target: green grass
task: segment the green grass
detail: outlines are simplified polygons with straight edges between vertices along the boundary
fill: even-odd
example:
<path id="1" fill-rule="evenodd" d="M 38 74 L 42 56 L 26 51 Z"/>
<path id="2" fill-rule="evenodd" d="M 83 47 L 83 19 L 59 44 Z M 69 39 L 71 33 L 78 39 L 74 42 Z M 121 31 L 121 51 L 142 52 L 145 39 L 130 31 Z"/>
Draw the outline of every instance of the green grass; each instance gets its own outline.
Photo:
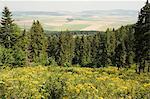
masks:
<path id="1" fill-rule="evenodd" d="M 77 31 L 83 29 L 91 25 L 85 24 L 65 24 L 61 26 L 51 26 L 47 25 L 43 27 L 47 30 L 54 31 L 65 31 L 63 30 Z"/>

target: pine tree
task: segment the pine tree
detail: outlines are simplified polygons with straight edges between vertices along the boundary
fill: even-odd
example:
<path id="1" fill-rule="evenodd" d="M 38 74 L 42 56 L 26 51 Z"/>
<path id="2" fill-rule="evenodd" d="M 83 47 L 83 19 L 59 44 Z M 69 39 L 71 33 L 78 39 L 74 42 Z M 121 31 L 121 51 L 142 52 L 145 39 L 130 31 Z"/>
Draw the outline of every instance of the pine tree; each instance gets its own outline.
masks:
<path id="1" fill-rule="evenodd" d="M 113 57 L 115 53 L 113 52 L 115 52 L 116 42 L 116 41 L 115 33 L 114 28 L 112 32 L 110 29 L 107 29 L 106 34 L 106 43 L 107 57 L 108 55 L 107 59 L 107 63 L 108 65 L 112 65 L 114 62 L 113 61 Z"/>
<path id="2" fill-rule="evenodd" d="M 147 67 L 147 71 L 150 72 L 150 39 L 149 41 L 150 37 L 150 31 L 149 31 L 145 33 L 144 34 L 145 46 L 144 51 L 145 53 L 144 54 L 146 62 L 146 64 L 145 64 Z"/>
<path id="3" fill-rule="evenodd" d="M 74 53 L 74 57 L 72 61 L 73 64 L 79 64 L 80 62 L 80 41 L 81 39 L 78 35 L 75 39 L 75 44 Z"/>
<path id="4" fill-rule="evenodd" d="M 126 60 L 126 64 L 129 68 L 134 62 L 134 56 L 135 58 L 134 51 L 134 42 L 135 38 L 134 40 L 134 34 L 135 32 L 133 28 L 133 25 L 129 26 L 127 26 L 127 37 L 125 39 L 126 52 L 127 54 Z"/>
<path id="5" fill-rule="evenodd" d="M 73 54 L 74 48 L 74 42 L 73 35 L 67 31 L 65 32 L 61 32 L 60 36 L 59 34 L 58 48 L 57 46 L 56 60 L 58 64 L 58 65 L 63 66 L 68 66 L 73 63 L 72 62 L 72 61 L 74 53 Z"/>
<path id="6" fill-rule="evenodd" d="M 102 49 L 99 49 L 100 43 L 100 39 L 99 41 L 100 37 L 100 35 L 99 37 L 100 33 L 97 33 L 97 34 L 93 36 L 91 44 L 91 58 L 92 64 L 91 65 L 95 66 L 93 67 L 98 67 L 96 66 L 100 63 L 97 62 L 101 62 L 99 60 L 99 58 L 102 56 L 98 55 L 98 51 Z"/>
<path id="7" fill-rule="evenodd" d="M 12 14 L 11 13 L 7 7 L 4 7 L 4 9 L 2 13 L 1 28 L 0 37 L 0 41 L 1 45 L 5 46 L 5 48 L 13 48 L 11 47 L 15 44 L 16 40 L 16 34 L 15 34 L 13 21 L 14 21 L 12 18 Z"/>
<path id="8" fill-rule="evenodd" d="M 54 59 L 55 61 L 56 57 L 56 54 L 58 46 L 58 37 L 56 36 L 49 36 L 48 39 L 48 44 L 47 51 L 48 57 L 50 57 Z"/>
<path id="9" fill-rule="evenodd" d="M 102 51 L 99 52 L 101 57 L 99 61 L 101 63 L 101 67 L 105 67 L 108 66 L 108 58 L 107 49 L 107 45 L 106 40 L 107 42 L 106 35 L 107 34 L 104 34 L 100 36 L 101 43 L 100 44 L 100 48 L 98 48 Z"/>
<path id="10" fill-rule="evenodd" d="M 107 48 L 106 43 L 106 34 L 104 33 L 98 32 L 95 36 L 94 34 L 91 44 L 91 58 L 92 62 L 91 66 L 94 67 L 103 67 L 107 66 L 107 65 L 108 61 L 107 63 L 108 54 L 107 56 L 107 51 L 106 46 Z"/>
<path id="11" fill-rule="evenodd" d="M 119 70 L 120 67 L 124 67 L 126 63 L 126 54 L 127 56 L 126 52 L 126 48 L 124 42 L 123 42 L 119 44 L 118 45 L 115 50 L 115 58 L 116 64 Z"/>
<path id="12" fill-rule="evenodd" d="M 38 22 L 40 21 L 34 21 L 30 30 L 29 35 L 28 33 L 30 41 L 29 42 L 29 49 L 28 47 L 29 54 L 28 58 L 29 58 L 31 62 L 40 63 L 45 64 L 47 57 L 46 51 L 47 47 L 47 39 L 44 33 L 44 31 L 40 23 Z"/>
<path id="13" fill-rule="evenodd" d="M 2 46 L 0 46 L 0 57 L 1 55 L 0 60 L 0 66 L 12 66 L 14 62 L 13 51 L 12 49 L 8 49 Z"/>
<path id="14" fill-rule="evenodd" d="M 27 30 L 23 30 L 19 37 L 18 36 L 17 41 L 13 48 L 15 61 L 14 64 L 15 65 L 21 66 L 28 65 L 28 56 L 29 52 L 28 54 L 29 39 L 28 35 L 26 31 Z"/>
<path id="15" fill-rule="evenodd" d="M 90 35 L 86 36 L 86 41 L 85 42 L 86 42 L 86 53 L 87 53 L 87 62 L 89 63 L 87 65 L 89 67 L 91 63 L 91 49 L 93 48 L 91 47 L 91 43 L 92 42 L 91 39 L 93 38 Z M 89 65 L 89 66 L 88 65 Z"/>
<path id="16" fill-rule="evenodd" d="M 89 47 L 87 37 L 83 36 L 82 35 L 80 42 L 80 59 L 79 57 L 80 63 L 79 61 L 80 65 L 85 66 L 89 64 L 90 62 L 90 53 L 88 49 Z"/>
<path id="17" fill-rule="evenodd" d="M 149 65 L 150 62 L 149 63 L 150 59 L 149 56 L 148 56 L 150 52 L 149 48 L 149 44 L 150 44 L 148 36 L 149 38 L 150 36 L 149 37 L 150 33 L 149 30 L 150 32 L 150 3 L 147 1 L 149 0 L 147 0 L 146 4 L 141 10 L 138 18 L 138 22 L 136 23 L 135 30 L 135 40 L 136 56 L 137 68 L 137 72 L 144 72 L 146 67 L 147 67 L 146 63 L 148 63 Z M 149 70 L 149 66 L 148 67 L 148 72 Z"/>

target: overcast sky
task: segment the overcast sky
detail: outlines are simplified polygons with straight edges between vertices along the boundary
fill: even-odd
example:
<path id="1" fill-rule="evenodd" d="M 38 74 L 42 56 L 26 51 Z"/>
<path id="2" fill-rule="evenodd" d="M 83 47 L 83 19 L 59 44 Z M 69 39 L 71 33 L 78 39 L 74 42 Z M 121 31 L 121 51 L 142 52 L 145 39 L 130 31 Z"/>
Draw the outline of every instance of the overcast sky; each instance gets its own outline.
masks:
<path id="1" fill-rule="evenodd" d="M 139 10 L 144 4 L 146 0 L 0 0 L 0 12 L 2 8 L 3 9 L 4 6 L 8 6 L 11 10 L 12 11 L 76 11 L 93 10 L 107 10 L 116 9 L 133 10 Z"/>

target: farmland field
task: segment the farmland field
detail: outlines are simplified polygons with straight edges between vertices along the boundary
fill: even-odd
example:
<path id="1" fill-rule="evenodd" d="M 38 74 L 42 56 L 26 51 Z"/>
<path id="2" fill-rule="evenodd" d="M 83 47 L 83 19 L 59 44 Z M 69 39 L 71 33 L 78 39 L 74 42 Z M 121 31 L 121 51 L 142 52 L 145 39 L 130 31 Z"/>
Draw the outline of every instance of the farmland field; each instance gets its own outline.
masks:
<path id="1" fill-rule="evenodd" d="M 14 12 L 15 23 L 17 23 L 21 28 L 25 28 L 29 29 L 34 19 L 35 20 L 39 20 L 42 24 L 45 30 L 52 31 L 60 31 L 65 30 L 76 31 L 92 31 L 90 30 L 97 31 L 105 31 L 108 27 L 111 28 L 118 28 L 122 25 L 133 24 L 137 21 L 136 16 L 135 16 L 137 12 L 135 11 L 117 10 L 103 11 L 92 11 L 76 12 L 72 13 L 74 12 Z"/>
<path id="2" fill-rule="evenodd" d="M 51 99 L 111 99 L 142 99 L 144 96 L 144 99 L 149 99 L 150 97 L 150 75 L 147 73 L 137 74 L 134 69 L 124 69 L 116 70 L 118 69 L 114 67 L 110 67 L 99 69 L 93 68 L 67 67 L 59 67 L 55 66 L 55 67 L 51 66 L 47 67 L 42 66 L 39 66 L 35 67 L 25 67 L 13 68 L 13 69 L 9 67 L 1 67 L 0 72 L 0 97 L 4 99 L 7 98 L 7 99 L 12 98 L 19 99 L 23 98 L 40 99 L 47 99 L 48 96 Z"/>

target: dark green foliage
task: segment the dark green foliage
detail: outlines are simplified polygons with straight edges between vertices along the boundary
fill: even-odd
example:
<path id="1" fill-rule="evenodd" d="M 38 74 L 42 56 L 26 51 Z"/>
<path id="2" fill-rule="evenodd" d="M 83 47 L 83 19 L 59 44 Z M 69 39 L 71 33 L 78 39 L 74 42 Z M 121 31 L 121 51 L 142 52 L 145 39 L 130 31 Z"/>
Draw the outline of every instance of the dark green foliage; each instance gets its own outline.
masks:
<path id="1" fill-rule="evenodd" d="M 20 48 L 17 48 L 13 49 L 13 58 L 14 58 L 13 62 L 13 66 L 23 66 L 27 65 L 26 60 L 27 59 L 26 56 L 26 52 L 24 51 Z"/>
<path id="2" fill-rule="evenodd" d="M 3 47 L 0 47 L 0 57 L 1 55 L 0 60 L 0 65 L 12 66 L 13 62 L 14 63 L 13 50 L 11 49 L 7 49 Z"/>
<path id="3" fill-rule="evenodd" d="M 100 58 L 99 52 L 101 51 L 100 46 L 101 41 L 100 40 L 100 35 L 99 37 L 100 33 L 97 33 L 97 34 L 93 36 L 91 44 L 91 59 L 93 67 L 98 67 L 96 66 L 100 63 L 97 63 L 101 61 L 99 60 Z"/>
<path id="4" fill-rule="evenodd" d="M 11 47 L 15 44 L 16 40 L 16 36 L 18 35 L 16 35 L 14 27 L 15 27 L 15 24 L 13 24 L 13 20 L 12 17 L 11 19 L 12 15 L 8 8 L 6 7 L 5 7 L 2 13 L 1 27 L 0 38 L 1 36 L 0 40 L 0 44 L 7 48 L 13 48 Z"/>
<path id="5" fill-rule="evenodd" d="M 72 33 L 71 35 L 67 30 L 66 32 L 62 32 L 59 36 L 59 39 L 57 44 L 58 44 L 57 50 L 56 53 L 56 60 L 59 66 L 60 64 L 61 66 L 67 63 L 68 64 L 72 64 L 73 54 L 74 56 L 74 49 L 73 51 L 74 47 L 74 41 Z"/>
<path id="6" fill-rule="evenodd" d="M 122 66 L 125 67 L 123 66 L 127 67 L 130 67 L 131 64 L 134 64 L 135 53 L 134 44 L 134 39 L 135 41 L 134 37 L 134 33 L 135 33 L 133 26 L 135 25 L 126 25 L 128 26 L 123 26 L 114 32 L 116 32 L 116 46 L 114 59 L 115 59 L 114 61 L 118 67 Z M 122 63 L 121 60 L 119 60 L 119 57 L 122 59 Z M 119 56 L 122 55 L 124 56 Z"/>
<path id="7" fill-rule="evenodd" d="M 150 4 L 147 2 L 145 6 L 141 9 L 139 16 L 138 21 L 135 26 L 135 44 L 136 52 L 135 50 L 136 54 L 136 62 L 138 66 L 137 68 L 137 72 L 144 72 L 146 67 L 149 65 L 146 65 L 150 63 L 150 61 L 149 63 L 150 59 L 149 57 L 150 49 L 149 51 L 150 43 L 150 31 L 149 33 L 150 29 L 150 13 L 149 15 L 150 9 Z M 149 71 L 149 67 L 148 67 L 148 71 Z"/>
<path id="8" fill-rule="evenodd" d="M 123 26 L 116 30 L 114 29 L 107 29 L 106 32 L 86 31 L 73 31 L 55 32 L 50 35 L 46 35 L 42 26 L 39 21 L 34 21 L 29 31 L 24 30 L 22 31 L 17 25 L 13 23 L 12 14 L 6 6 L 2 12 L 2 16 L 0 28 L 0 46 L 1 44 L 0 51 L 0 65 L 16 66 L 20 66 L 36 64 L 47 65 L 57 65 L 68 67 L 72 65 L 79 65 L 89 67 L 105 67 L 110 65 L 119 67 L 124 67 L 129 68 L 132 64 L 137 63 L 137 72 L 146 71 L 144 70 L 150 71 L 150 26 L 150 4 L 147 2 L 145 6 L 141 10 L 138 21 L 135 25 L 131 25 Z"/>
<path id="9" fill-rule="evenodd" d="M 27 32 L 25 31 L 27 30 L 23 30 L 23 31 L 20 35 L 17 40 L 16 47 L 18 47 L 22 49 L 23 51 L 27 52 L 28 47 L 29 43 L 29 37 Z"/>
<path id="10" fill-rule="evenodd" d="M 133 26 L 127 26 L 127 38 L 125 38 L 125 43 L 127 56 L 126 57 L 126 62 L 127 66 L 131 67 L 129 66 L 134 63 L 135 54 L 134 51 L 135 51 L 134 46 L 134 42 L 135 40 L 134 36 L 135 30 L 134 32 Z"/>
<path id="11" fill-rule="evenodd" d="M 57 63 L 53 57 L 49 57 L 48 59 L 47 57 L 47 61 L 45 65 L 48 66 L 57 66 Z"/>
<path id="12" fill-rule="evenodd" d="M 107 64 L 107 57 L 106 42 L 106 35 L 98 32 L 97 34 L 93 36 L 93 39 L 91 43 L 91 58 L 93 67 L 105 67 Z"/>
<path id="13" fill-rule="evenodd" d="M 49 36 L 48 38 L 48 42 L 47 53 L 48 57 L 54 57 L 52 58 L 56 59 L 56 54 L 58 46 L 58 42 L 59 38 L 56 36 Z"/>
<path id="14" fill-rule="evenodd" d="M 75 39 L 75 45 L 74 52 L 74 56 L 72 62 L 72 64 L 79 64 L 80 62 L 80 41 L 81 39 L 78 35 Z"/>
<path id="15" fill-rule="evenodd" d="M 106 34 L 106 45 L 107 59 L 107 65 L 112 65 L 114 63 L 113 60 L 113 56 L 115 55 L 116 41 L 116 36 L 115 38 L 116 35 L 114 29 L 113 31 L 109 29 L 107 29 Z"/>
<path id="16" fill-rule="evenodd" d="M 124 42 L 121 43 L 116 47 L 115 52 L 116 52 L 115 55 L 116 53 L 115 58 L 116 64 L 118 68 L 123 67 L 126 65 L 126 57 L 127 53 L 126 55 L 126 50 Z"/>
<path id="17" fill-rule="evenodd" d="M 79 46 L 80 44 L 79 49 L 79 64 L 83 66 L 85 66 L 90 63 L 90 52 L 89 51 L 90 47 L 88 43 L 87 37 L 82 36 L 80 42 Z"/>
<path id="18" fill-rule="evenodd" d="M 28 53 L 29 51 L 28 57 L 31 63 L 32 62 L 45 64 L 46 62 L 47 56 L 46 52 L 47 44 L 46 37 L 44 33 L 44 31 L 40 23 L 38 22 L 40 21 L 34 21 L 31 28 L 29 33 L 28 34 L 29 38 L 29 42 Z"/>
<path id="19" fill-rule="evenodd" d="M 100 46 L 101 47 L 97 50 L 99 50 L 99 56 L 100 54 L 99 58 L 100 56 L 100 60 L 97 61 L 100 62 L 100 64 L 98 64 L 102 67 L 104 67 L 108 66 L 108 59 L 107 48 L 106 39 L 106 35 L 104 34 L 100 36 L 101 41 Z"/>
<path id="20" fill-rule="evenodd" d="M 28 52 L 27 52 L 29 41 L 26 30 L 23 30 L 22 34 L 21 32 L 17 39 L 17 41 L 13 48 L 12 47 L 13 51 L 15 60 L 13 65 L 22 66 L 29 64 L 28 63 Z"/>

